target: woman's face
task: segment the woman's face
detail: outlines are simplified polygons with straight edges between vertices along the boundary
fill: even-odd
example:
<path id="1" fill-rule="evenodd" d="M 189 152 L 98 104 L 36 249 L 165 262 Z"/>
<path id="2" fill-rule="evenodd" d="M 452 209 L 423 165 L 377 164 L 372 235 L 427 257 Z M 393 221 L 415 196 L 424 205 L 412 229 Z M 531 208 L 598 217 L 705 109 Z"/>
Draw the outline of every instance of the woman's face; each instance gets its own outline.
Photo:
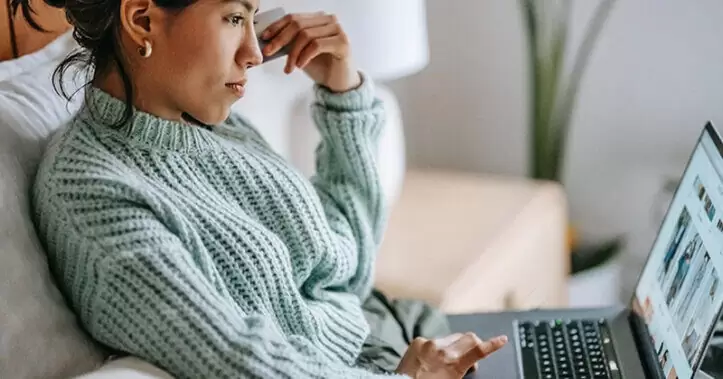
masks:
<path id="1" fill-rule="evenodd" d="M 144 59 L 136 50 L 137 68 L 132 74 L 137 93 L 137 105 L 162 117 L 174 118 L 186 113 L 205 124 L 217 124 L 227 118 L 232 104 L 243 95 L 248 69 L 261 63 L 262 57 L 254 32 L 254 17 L 259 5 L 259 0 L 198 0 L 180 12 L 175 12 L 157 8 L 151 3 L 146 20 L 147 38 L 152 44 L 152 54 Z"/>

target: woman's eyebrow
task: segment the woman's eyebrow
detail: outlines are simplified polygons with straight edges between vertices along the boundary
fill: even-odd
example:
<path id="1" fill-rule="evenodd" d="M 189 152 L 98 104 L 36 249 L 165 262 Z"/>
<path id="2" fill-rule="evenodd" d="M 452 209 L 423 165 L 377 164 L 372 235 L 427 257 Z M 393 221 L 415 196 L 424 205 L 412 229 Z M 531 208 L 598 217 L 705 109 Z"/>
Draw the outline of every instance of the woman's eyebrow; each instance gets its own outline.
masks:
<path id="1" fill-rule="evenodd" d="M 244 6 L 247 10 L 248 12 L 253 13 L 258 13 L 259 9 L 255 7 L 252 3 L 247 0 L 223 0 L 220 2 L 225 3 L 239 3 Z"/>

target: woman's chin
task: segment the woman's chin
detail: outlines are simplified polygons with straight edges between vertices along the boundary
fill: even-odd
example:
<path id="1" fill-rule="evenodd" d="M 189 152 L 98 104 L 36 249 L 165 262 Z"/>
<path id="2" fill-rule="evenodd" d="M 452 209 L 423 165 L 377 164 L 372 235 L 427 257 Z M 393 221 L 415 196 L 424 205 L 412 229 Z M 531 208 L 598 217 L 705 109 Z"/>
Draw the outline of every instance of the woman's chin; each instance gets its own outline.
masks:
<path id="1" fill-rule="evenodd" d="M 205 112 L 197 114 L 193 114 L 187 113 L 184 114 L 188 121 L 205 125 L 215 125 L 223 123 L 230 115 L 230 107 L 226 107 L 225 109 L 220 109 L 216 112 Z"/>

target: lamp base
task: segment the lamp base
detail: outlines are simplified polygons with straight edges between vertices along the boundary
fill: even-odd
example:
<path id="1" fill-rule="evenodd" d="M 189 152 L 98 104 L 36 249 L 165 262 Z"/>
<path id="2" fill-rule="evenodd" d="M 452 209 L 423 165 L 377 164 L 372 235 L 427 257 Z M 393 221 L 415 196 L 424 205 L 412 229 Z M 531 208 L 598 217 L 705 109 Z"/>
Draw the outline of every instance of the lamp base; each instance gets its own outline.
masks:
<path id="1" fill-rule="evenodd" d="M 397 100 L 392 91 L 382 85 L 375 83 L 377 97 L 383 102 L 386 115 L 386 123 L 379 142 L 377 157 L 380 179 L 386 201 L 389 206 L 397 200 L 403 183 L 406 166 L 406 155 L 402 118 Z M 305 175 L 310 178 L 315 172 L 315 150 L 320 141 L 320 136 L 310 114 L 310 109 L 314 99 L 313 93 L 310 91 L 305 93 L 294 102 L 289 129 L 289 143 L 288 150 L 291 163 Z"/>

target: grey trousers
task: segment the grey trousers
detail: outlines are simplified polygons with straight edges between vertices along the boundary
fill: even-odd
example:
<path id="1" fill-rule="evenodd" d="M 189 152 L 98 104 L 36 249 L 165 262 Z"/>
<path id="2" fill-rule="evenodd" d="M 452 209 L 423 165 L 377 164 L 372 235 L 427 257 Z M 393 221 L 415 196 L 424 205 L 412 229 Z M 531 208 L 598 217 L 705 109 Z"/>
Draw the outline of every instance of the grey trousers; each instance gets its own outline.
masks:
<path id="1" fill-rule="evenodd" d="M 370 327 L 370 334 L 363 346 L 357 365 L 373 372 L 380 373 L 390 373 L 395 370 L 412 340 L 417 337 L 438 338 L 451 334 L 446 314 L 421 301 L 404 299 L 390 300 L 381 292 L 375 289 L 367 299 L 362 306 L 365 316 Z"/>

